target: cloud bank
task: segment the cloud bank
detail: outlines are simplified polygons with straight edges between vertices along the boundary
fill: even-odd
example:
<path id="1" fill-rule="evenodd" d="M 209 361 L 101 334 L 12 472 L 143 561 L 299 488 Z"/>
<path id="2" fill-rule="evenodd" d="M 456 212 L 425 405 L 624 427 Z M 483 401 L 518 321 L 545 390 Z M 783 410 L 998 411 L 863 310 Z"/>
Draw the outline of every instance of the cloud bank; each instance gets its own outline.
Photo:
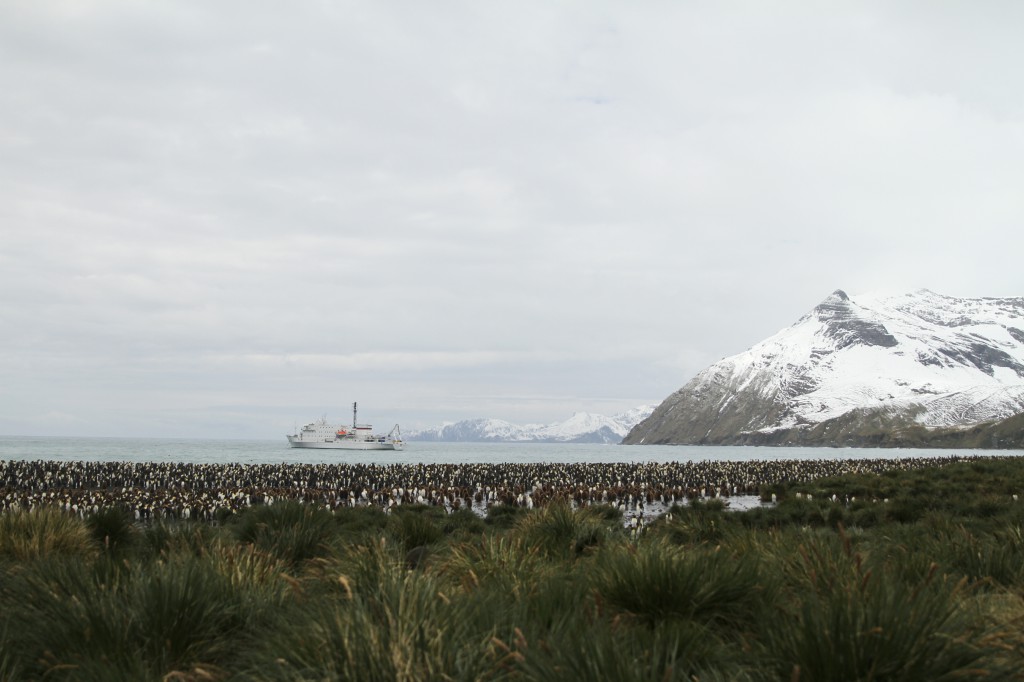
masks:
<path id="1" fill-rule="evenodd" d="M 954 296 L 1019 295 L 1024 207 L 1024 89 L 1011 74 L 1024 59 L 1019 4 L 848 3 L 839 5 L 728 3 L 523 3 L 297 2 L 274 9 L 241 2 L 14 2 L 0 10 L 0 433 L 274 438 L 324 411 L 342 418 L 356 399 L 368 421 L 420 426 L 486 415 L 516 422 L 554 422 L 579 409 L 610 414 L 662 399 L 707 365 L 785 327 L 832 291 L 930 289 Z"/>

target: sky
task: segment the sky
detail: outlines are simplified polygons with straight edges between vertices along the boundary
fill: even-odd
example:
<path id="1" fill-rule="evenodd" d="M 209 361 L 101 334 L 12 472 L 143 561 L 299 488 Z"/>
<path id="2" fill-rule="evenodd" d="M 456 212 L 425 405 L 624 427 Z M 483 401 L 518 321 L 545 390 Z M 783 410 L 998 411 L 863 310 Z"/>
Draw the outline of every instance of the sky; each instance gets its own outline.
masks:
<path id="1" fill-rule="evenodd" d="M 483 416 L 525 424 L 559 422 L 580 411 L 611 415 L 665 399 L 696 373 L 793 323 L 832 292 L 931 290 L 964 297 L 1024 295 L 1024 79 L 1024 4 L 1016 2 L 516 2 L 105 0 L 0 1 L 0 434 L 21 435 L 275 439 L 320 416 L 345 423 L 358 400 L 361 421 L 409 430 Z"/>

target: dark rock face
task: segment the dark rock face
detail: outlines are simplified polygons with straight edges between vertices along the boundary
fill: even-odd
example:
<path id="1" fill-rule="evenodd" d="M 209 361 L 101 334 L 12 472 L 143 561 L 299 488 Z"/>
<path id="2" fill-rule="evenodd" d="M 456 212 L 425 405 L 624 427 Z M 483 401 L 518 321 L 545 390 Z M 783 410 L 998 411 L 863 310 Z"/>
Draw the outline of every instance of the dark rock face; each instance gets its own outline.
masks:
<path id="1" fill-rule="evenodd" d="M 898 345 L 898 340 L 890 334 L 884 325 L 863 318 L 858 315 L 847 294 L 841 290 L 836 290 L 832 295 L 814 309 L 812 313 L 827 326 L 826 335 L 836 341 L 837 350 L 856 344 L 872 346 L 891 347 Z"/>
<path id="2" fill-rule="evenodd" d="M 738 399 L 732 375 L 717 375 L 706 382 L 697 377 L 667 399 L 645 420 L 632 429 L 622 442 L 626 444 L 718 444 L 736 432 L 749 429 L 754 424 L 758 428 L 767 427 L 782 417 L 785 409 L 784 405 L 751 392 Z"/>
<path id="3" fill-rule="evenodd" d="M 971 344 L 972 355 L 971 358 L 973 363 L 991 376 L 993 373 L 993 367 L 1004 367 L 1012 370 L 1019 376 L 1024 377 L 1024 367 L 1005 352 L 1001 350 L 982 344 Z"/>

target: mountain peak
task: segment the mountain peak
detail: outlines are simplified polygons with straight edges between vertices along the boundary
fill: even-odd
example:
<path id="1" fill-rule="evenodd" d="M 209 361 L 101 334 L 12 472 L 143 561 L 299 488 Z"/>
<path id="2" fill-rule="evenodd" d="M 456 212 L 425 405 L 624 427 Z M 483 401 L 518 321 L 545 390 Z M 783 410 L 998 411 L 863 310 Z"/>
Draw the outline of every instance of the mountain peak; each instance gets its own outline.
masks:
<path id="1" fill-rule="evenodd" d="M 841 289 L 837 289 L 811 312 L 825 326 L 825 335 L 834 341 L 838 349 L 858 344 L 872 346 L 893 347 L 899 342 L 889 333 L 888 329 L 869 312 L 859 306 Z"/>
<path id="2" fill-rule="evenodd" d="M 746 351 L 713 364 L 673 394 L 627 436 L 625 443 L 828 443 L 828 438 L 846 428 L 858 433 L 892 423 L 921 428 L 958 428 L 1009 417 L 1024 410 L 1024 298 L 956 298 L 925 290 L 907 294 L 850 296 L 838 289 L 797 322 Z"/>
<path id="3" fill-rule="evenodd" d="M 825 300 L 827 301 L 831 299 L 837 299 L 841 301 L 848 301 L 849 297 L 846 292 L 841 289 L 837 289 Z"/>

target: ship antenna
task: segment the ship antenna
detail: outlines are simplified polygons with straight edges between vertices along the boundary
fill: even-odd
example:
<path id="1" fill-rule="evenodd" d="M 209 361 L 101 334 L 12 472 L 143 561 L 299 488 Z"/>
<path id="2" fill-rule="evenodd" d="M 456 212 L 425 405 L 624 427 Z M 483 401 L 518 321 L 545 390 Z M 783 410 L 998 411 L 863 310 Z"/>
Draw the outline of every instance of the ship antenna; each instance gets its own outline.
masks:
<path id="1" fill-rule="evenodd" d="M 357 427 L 357 404 L 355 401 L 353 404 L 353 429 L 354 431 Z"/>

